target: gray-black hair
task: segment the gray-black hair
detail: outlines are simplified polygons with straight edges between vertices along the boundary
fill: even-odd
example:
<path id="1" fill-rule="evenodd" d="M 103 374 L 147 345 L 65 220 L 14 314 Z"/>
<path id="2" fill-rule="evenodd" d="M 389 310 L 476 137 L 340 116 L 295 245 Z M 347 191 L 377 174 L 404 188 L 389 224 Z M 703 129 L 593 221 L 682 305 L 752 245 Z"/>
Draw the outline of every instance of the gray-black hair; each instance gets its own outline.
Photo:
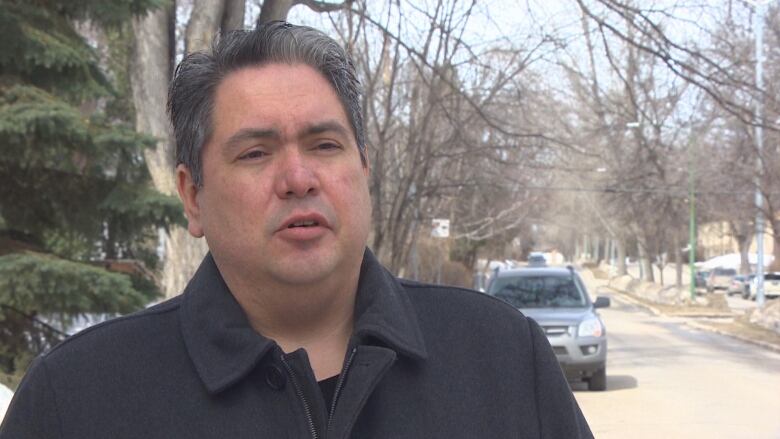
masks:
<path id="1" fill-rule="evenodd" d="M 343 106 L 351 125 L 362 160 L 366 165 L 365 138 L 361 105 L 362 90 L 351 59 L 338 43 L 323 33 L 310 27 L 293 25 L 283 21 L 275 21 L 259 25 L 256 29 L 231 31 L 216 37 L 209 52 L 195 52 L 186 56 L 177 67 L 168 92 L 168 111 L 172 124 L 176 148 L 176 164 L 183 164 L 190 170 L 195 186 L 202 186 L 202 148 L 213 132 L 212 115 L 217 87 L 227 74 L 243 68 L 271 63 L 300 63 L 310 66 L 322 74 L 333 87 Z"/>

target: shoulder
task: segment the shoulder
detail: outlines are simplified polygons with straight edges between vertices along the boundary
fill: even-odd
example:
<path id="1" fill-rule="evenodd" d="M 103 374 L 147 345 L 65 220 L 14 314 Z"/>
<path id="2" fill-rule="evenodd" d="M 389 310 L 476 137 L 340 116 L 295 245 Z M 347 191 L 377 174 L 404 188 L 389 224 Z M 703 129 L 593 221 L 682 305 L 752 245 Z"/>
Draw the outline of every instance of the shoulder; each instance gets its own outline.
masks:
<path id="1" fill-rule="evenodd" d="M 485 293 L 465 288 L 452 286 L 430 284 L 399 278 L 398 282 L 402 285 L 413 302 L 423 305 L 428 304 L 455 310 L 470 310 L 474 312 L 482 312 L 486 311 L 491 313 L 506 314 L 513 317 L 523 316 L 518 310 L 505 302 Z"/>
<path id="2" fill-rule="evenodd" d="M 483 331 L 489 333 L 494 334 L 511 332 L 529 334 L 530 326 L 534 324 L 518 310 L 505 302 L 487 294 L 466 288 L 429 284 L 403 279 L 398 279 L 399 283 L 406 291 L 421 320 L 439 322 L 456 328 L 463 327 L 475 332 Z"/>
<path id="3" fill-rule="evenodd" d="M 178 318 L 177 313 L 183 297 L 179 296 L 140 311 L 100 323 L 85 329 L 71 336 L 40 357 L 48 364 L 80 358 L 94 358 L 99 355 L 110 356 L 122 350 L 128 350 L 154 342 L 163 342 L 167 339 L 178 337 Z"/>

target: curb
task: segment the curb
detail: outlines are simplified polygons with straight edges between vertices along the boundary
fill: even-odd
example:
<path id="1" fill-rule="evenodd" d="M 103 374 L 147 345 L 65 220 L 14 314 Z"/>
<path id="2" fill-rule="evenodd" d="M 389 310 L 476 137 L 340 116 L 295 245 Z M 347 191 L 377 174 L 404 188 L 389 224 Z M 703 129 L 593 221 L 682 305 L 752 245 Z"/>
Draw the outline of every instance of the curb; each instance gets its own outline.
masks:
<path id="1" fill-rule="evenodd" d="M 693 328 L 716 333 L 720 335 L 728 336 L 735 339 L 755 345 L 762 347 L 780 354 L 780 345 L 770 343 L 758 340 L 754 340 L 737 334 L 711 327 L 707 325 L 696 322 L 685 322 L 685 324 Z"/>
<path id="2" fill-rule="evenodd" d="M 653 315 L 660 316 L 664 315 L 660 310 L 652 306 L 637 300 L 626 293 L 609 286 L 606 286 L 606 288 L 619 295 L 619 299 L 634 305 L 639 306 L 650 311 Z"/>
<path id="3" fill-rule="evenodd" d="M 752 339 L 744 336 L 716 328 L 694 321 L 687 321 L 683 323 L 692 328 L 710 332 L 729 337 L 767 349 L 780 354 L 780 345 Z M 635 299 L 626 293 L 615 289 L 611 287 L 607 286 L 605 287 L 618 294 L 616 298 L 648 310 L 656 316 L 677 317 L 695 317 L 706 318 L 719 317 L 721 316 L 703 315 L 669 315 L 665 314 L 658 309 L 650 305 L 641 302 Z"/>

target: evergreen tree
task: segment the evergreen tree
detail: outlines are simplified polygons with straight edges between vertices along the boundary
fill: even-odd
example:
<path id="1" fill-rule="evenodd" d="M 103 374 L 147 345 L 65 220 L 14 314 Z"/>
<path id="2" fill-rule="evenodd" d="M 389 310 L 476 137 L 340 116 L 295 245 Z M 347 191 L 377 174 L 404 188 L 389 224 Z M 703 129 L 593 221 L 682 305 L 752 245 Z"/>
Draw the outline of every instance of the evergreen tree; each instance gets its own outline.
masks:
<path id="1" fill-rule="evenodd" d="M 33 356 L 64 338 L 64 329 L 77 317 L 90 313 L 124 314 L 142 307 L 159 294 L 150 270 L 154 270 L 157 228 L 184 221 L 178 201 L 152 189 L 142 150 L 154 145 L 154 140 L 133 131 L 126 79 L 121 68 L 109 72 L 99 58 L 97 50 L 76 31 L 75 23 L 89 23 L 119 42 L 132 17 L 162 4 L 165 0 L 0 0 L 0 246 L 0 372 L 20 374 Z M 122 44 L 114 44 L 112 50 L 121 52 Z"/>

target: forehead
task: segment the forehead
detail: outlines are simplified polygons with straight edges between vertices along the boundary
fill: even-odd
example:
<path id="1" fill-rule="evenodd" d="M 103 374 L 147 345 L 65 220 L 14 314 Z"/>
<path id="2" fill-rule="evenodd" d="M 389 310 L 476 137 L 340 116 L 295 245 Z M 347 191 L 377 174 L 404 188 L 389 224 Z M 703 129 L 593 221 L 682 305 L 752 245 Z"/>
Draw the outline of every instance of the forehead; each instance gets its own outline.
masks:
<path id="1" fill-rule="evenodd" d="M 214 113 L 215 128 L 219 129 L 225 124 L 232 126 L 261 121 L 265 123 L 283 123 L 309 122 L 313 119 L 325 117 L 347 123 L 347 116 L 342 104 L 334 88 L 320 72 L 305 64 L 290 64 L 272 63 L 258 66 L 244 67 L 225 76 L 216 89 Z"/>

